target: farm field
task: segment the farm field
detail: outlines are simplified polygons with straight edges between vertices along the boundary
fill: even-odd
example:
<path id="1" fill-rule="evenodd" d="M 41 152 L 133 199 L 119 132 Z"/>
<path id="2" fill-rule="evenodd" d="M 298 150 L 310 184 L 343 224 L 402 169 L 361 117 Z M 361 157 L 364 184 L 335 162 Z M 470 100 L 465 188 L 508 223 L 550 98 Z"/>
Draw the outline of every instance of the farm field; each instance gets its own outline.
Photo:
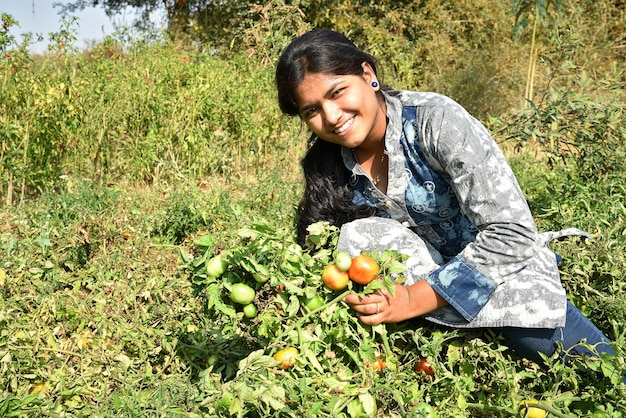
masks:
<path id="1" fill-rule="evenodd" d="M 303 125 L 280 115 L 275 99 L 272 64 L 288 33 L 221 54 L 208 54 L 177 42 L 124 42 L 113 37 L 85 52 L 71 46 L 71 29 L 53 40 L 50 53 L 31 57 L 25 45 L 10 36 L 13 22 L 4 14 L 0 44 L 0 415 L 10 417 L 518 417 L 625 417 L 626 285 L 626 119 L 623 39 L 614 36 L 625 23 L 623 11 L 606 17 L 609 5 L 598 6 L 595 16 L 588 9 L 577 14 L 568 2 L 561 26 L 542 32 L 532 100 L 522 100 L 527 85 L 528 43 L 512 43 L 501 26 L 490 26 L 502 39 L 480 26 L 465 39 L 438 37 L 424 40 L 413 59 L 438 70 L 415 79 L 397 62 L 386 71 L 390 84 L 448 93 L 477 115 L 501 145 L 523 189 L 541 232 L 575 227 L 590 233 L 591 239 L 571 238 L 552 243 L 551 248 L 563 258 L 560 268 L 569 299 L 612 339 L 616 357 L 548 359 L 546 368 L 525 361 L 502 345 L 494 333 L 441 328 L 419 319 L 393 325 L 364 326 L 341 300 L 347 291 L 364 291 L 351 281 L 347 290 L 330 290 L 321 279 L 324 268 L 333 261 L 337 230 L 320 224 L 313 232 L 314 250 L 305 252 L 295 244 L 294 214 L 303 188 L 299 165 L 308 133 Z M 387 283 L 403 269 L 396 253 L 373 254 Z M 401 41 L 363 37 L 374 50 L 410 54 Z M 250 40 L 267 34 L 269 17 L 250 29 Z M 470 51 L 495 67 L 471 68 Z M 447 69 L 439 50 L 448 50 L 459 59 Z M 487 37 L 494 45 L 471 49 Z M 452 26 L 458 15 L 439 16 Z M 485 7 L 480 18 L 498 18 Z M 588 36 L 582 40 L 570 27 Z M 447 35 L 458 29 L 444 26 Z"/>

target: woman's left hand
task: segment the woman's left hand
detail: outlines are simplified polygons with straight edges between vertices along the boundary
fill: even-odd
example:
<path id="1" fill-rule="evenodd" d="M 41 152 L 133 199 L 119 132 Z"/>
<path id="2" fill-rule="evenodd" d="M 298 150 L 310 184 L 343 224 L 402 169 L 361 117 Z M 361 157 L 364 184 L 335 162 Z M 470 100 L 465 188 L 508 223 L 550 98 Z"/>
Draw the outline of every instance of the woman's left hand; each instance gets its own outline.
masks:
<path id="1" fill-rule="evenodd" d="M 410 286 L 395 285 L 395 296 L 392 296 L 388 291 L 381 289 L 362 297 L 356 294 L 352 294 L 345 297 L 343 301 L 349 304 L 352 309 L 356 312 L 360 319 L 364 324 L 373 325 L 383 323 L 396 323 L 422 315 L 433 311 L 448 304 L 444 299 L 439 296 L 425 280 L 422 280 Z"/>

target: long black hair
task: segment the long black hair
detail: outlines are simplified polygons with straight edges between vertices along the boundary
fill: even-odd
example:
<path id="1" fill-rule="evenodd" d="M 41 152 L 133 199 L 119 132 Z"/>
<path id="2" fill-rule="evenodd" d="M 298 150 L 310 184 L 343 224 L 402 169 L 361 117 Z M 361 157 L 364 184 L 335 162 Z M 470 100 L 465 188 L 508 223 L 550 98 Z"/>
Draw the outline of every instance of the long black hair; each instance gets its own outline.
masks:
<path id="1" fill-rule="evenodd" d="M 338 227 L 349 221 L 374 215 L 376 211 L 373 206 L 353 204 L 353 191 L 349 186 L 349 180 L 352 174 L 346 169 L 341 156 L 341 146 L 320 139 L 313 134 L 309 140 L 309 148 L 301 162 L 305 180 L 305 189 L 298 207 L 297 218 L 297 241 L 302 246 L 306 245 L 307 228 L 310 224 L 320 221 L 325 221 Z M 359 49 L 345 36 L 331 30 L 319 29 L 308 32 L 292 41 L 280 56 L 276 70 L 276 79 L 279 107 L 286 115 L 295 116 L 299 114 L 298 104 L 294 92 L 307 74 L 363 75 L 362 63 L 367 62 L 376 74 L 376 61 L 372 56 Z M 381 98 L 383 93 L 377 92 Z"/>

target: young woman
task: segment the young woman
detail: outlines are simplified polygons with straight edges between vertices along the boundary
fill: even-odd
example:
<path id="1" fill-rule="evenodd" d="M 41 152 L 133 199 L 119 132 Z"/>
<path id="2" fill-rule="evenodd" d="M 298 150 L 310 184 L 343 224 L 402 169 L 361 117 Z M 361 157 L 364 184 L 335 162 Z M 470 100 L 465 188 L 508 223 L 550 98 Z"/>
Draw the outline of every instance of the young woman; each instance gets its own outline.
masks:
<path id="1" fill-rule="evenodd" d="M 607 338 L 567 300 L 559 275 L 556 256 L 548 247 L 549 240 L 559 236 L 585 233 L 575 230 L 539 234 L 525 199 L 513 173 L 494 140 L 483 126 L 450 98 L 434 93 L 384 90 L 378 76 L 374 58 L 358 48 L 343 35 L 329 30 L 314 30 L 295 39 L 282 54 L 277 64 L 276 77 L 279 106 L 285 114 L 300 117 L 312 132 L 307 153 L 302 162 L 306 186 L 298 211 L 298 239 L 303 245 L 309 224 L 324 220 L 341 228 L 339 247 L 355 255 L 361 251 L 392 249 L 409 255 L 404 286 L 398 285 L 394 297 L 383 291 L 360 298 L 354 294 L 345 299 L 363 323 L 397 322 L 420 316 L 444 326 L 467 328 L 489 328 L 501 334 L 506 344 L 527 358 L 541 363 L 540 353 L 552 355 L 560 341 L 566 349 L 584 340 L 589 344 L 597 344 L 597 351 L 614 354 Z M 580 347 L 573 350 L 579 354 L 590 352 Z"/>

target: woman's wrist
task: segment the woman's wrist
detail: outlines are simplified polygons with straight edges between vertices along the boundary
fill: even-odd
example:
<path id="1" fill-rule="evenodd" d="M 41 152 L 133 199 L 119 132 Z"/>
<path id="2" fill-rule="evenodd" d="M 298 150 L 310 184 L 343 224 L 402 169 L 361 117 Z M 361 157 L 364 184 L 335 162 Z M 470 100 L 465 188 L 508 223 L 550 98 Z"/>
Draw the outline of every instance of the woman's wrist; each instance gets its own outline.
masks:
<path id="1" fill-rule="evenodd" d="M 448 305 L 447 301 L 436 292 L 424 278 L 416 283 L 405 287 L 407 294 L 407 310 L 411 315 L 408 319 L 420 316 L 434 311 Z"/>

